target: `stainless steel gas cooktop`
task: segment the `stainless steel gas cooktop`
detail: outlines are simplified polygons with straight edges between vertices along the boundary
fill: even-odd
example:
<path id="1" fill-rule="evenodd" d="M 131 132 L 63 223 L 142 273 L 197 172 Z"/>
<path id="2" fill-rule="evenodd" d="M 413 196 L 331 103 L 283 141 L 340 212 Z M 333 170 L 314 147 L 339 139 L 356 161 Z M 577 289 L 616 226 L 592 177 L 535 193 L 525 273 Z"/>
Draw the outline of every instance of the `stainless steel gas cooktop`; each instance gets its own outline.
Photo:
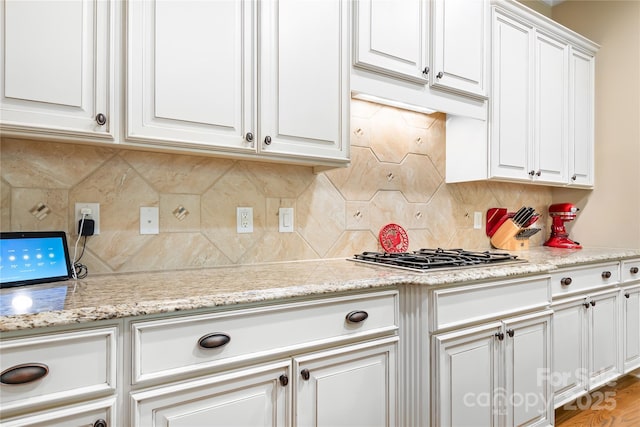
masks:
<path id="1" fill-rule="evenodd" d="M 411 252 L 390 253 L 382 252 L 364 252 L 349 259 L 353 261 L 423 272 L 435 270 L 467 268 L 500 264 L 523 263 L 528 261 L 520 259 L 515 255 L 502 252 L 480 251 L 470 251 L 462 249 L 438 249 L 421 249 Z"/>

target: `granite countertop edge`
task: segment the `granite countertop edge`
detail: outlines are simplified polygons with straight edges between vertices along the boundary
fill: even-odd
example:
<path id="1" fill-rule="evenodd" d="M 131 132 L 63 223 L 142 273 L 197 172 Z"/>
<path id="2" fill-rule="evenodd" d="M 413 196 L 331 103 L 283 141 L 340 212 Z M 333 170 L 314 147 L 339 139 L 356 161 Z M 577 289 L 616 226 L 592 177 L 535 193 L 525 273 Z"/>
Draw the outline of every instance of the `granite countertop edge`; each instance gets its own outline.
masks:
<path id="1" fill-rule="evenodd" d="M 52 309 L 47 296 L 33 299 L 43 307 L 24 314 L 5 314 L 4 307 L 0 319 L 0 331 L 4 332 L 87 323 L 97 321 L 194 310 L 283 301 L 289 299 L 334 294 L 344 292 L 412 285 L 440 286 L 445 285 L 463 285 L 473 282 L 549 273 L 559 268 L 598 262 L 614 261 L 640 257 L 640 250 L 628 249 L 595 249 L 572 251 L 542 248 L 518 253 L 519 257 L 528 261 L 524 263 L 422 273 L 350 262 L 339 259 L 285 262 L 182 271 L 139 273 L 97 276 L 88 280 L 69 281 L 52 284 L 3 289 L 2 296 L 39 292 L 43 294 L 64 292 L 64 306 Z"/>

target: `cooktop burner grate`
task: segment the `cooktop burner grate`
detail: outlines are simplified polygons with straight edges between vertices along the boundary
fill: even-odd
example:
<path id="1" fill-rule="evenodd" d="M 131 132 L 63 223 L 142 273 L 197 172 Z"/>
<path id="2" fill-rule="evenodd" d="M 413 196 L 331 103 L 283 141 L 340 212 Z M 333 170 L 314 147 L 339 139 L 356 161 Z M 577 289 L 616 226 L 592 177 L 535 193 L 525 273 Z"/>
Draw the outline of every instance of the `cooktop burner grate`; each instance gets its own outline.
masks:
<path id="1" fill-rule="evenodd" d="M 356 254 L 351 260 L 365 263 L 386 265 L 391 267 L 408 269 L 414 271 L 424 271 L 438 269 L 452 269 L 465 268 L 477 266 L 505 263 L 525 262 L 527 261 L 517 259 L 517 256 L 507 253 L 484 251 L 469 251 L 462 249 L 438 249 L 420 249 L 416 251 L 399 253 L 373 252 L 364 252 L 360 254 Z"/>

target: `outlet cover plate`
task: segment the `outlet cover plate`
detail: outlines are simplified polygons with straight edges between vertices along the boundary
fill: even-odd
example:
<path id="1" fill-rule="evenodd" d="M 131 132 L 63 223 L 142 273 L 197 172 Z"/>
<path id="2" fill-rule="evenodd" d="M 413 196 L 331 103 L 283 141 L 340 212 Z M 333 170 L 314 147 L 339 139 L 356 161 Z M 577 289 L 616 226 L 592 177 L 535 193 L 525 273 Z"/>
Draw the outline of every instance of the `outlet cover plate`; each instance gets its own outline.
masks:
<path id="1" fill-rule="evenodd" d="M 78 224 L 82 218 L 82 214 L 81 212 L 83 208 L 87 208 L 91 209 L 92 213 L 86 217 L 94 220 L 94 235 L 100 235 L 100 203 L 93 203 L 79 202 L 75 204 L 74 212 L 75 210 L 75 220 L 74 225 L 72 229 L 77 236 L 78 230 Z"/>
<path id="2" fill-rule="evenodd" d="M 159 234 L 159 207 L 140 207 L 140 235 Z"/>
<path id="3" fill-rule="evenodd" d="M 237 233 L 253 233 L 253 207 L 237 207 Z"/>

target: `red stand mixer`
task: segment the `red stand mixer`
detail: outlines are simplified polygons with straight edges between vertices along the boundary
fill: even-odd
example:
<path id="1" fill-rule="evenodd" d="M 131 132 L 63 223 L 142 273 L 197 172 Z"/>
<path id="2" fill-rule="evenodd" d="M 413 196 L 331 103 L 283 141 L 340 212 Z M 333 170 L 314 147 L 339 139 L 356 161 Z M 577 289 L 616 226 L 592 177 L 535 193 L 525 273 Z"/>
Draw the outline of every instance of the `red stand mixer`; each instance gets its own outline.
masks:
<path id="1" fill-rule="evenodd" d="M 562 203 L 549 206 L 549 215 L 552 219 L 551 234 L 548 240 L 544 244 L 545 246 L 570 249 L 580 249 L 583 247 L 577 242 L 575 242 L 568 238 L 568 234 L 564 226 L 565 222 L 573 221 L 576 217 L 579 209 L 570 203 Z"/>

